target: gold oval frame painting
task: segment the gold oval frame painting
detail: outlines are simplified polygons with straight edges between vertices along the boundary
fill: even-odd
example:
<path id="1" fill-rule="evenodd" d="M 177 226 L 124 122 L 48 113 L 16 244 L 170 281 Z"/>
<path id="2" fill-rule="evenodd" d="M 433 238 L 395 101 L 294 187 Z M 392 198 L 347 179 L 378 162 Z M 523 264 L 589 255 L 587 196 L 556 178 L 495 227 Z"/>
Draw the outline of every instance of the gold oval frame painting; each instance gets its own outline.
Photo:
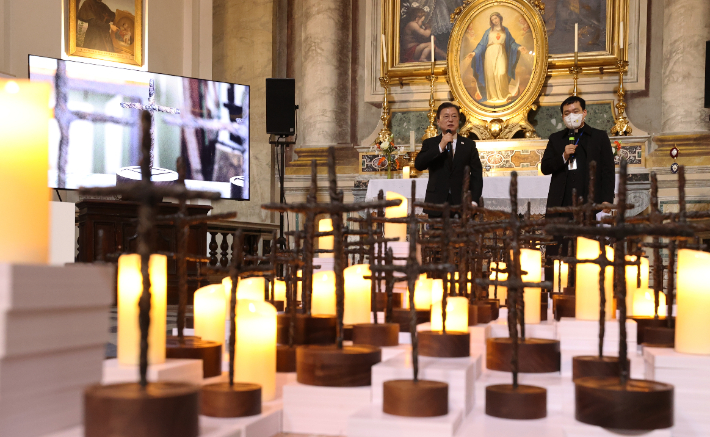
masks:
<path id="1" fill-rule="evenodd" d="M 527 120 L 528 112 L 537 107 L 536 103 L 546 78 L 548 61 L 548 42 L 542 15 L 536 7 L 524 0 L 475 0 L 466 2 L 453 27 L 447 51 L 447 77 L 453 96 L 466 116 L 466 123 L 460 131 L 465 135 L 473 133 L 480 139 L 512 138 L 518 131 L 523 130 L 526 138 L 537 138 L 534 127 Z"/>

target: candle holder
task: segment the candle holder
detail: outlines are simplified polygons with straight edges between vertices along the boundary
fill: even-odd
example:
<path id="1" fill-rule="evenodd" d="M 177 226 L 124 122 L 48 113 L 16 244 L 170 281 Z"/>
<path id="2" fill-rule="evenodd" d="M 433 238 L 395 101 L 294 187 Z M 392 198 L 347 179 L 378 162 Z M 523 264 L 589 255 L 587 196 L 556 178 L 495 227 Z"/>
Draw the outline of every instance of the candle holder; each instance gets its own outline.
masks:
<path id="1" fill-rule="evenodd" d="M 422 137 L 422 141 L 433 137 L 437 136 L 438 131 L 435 123 L 436 119 L 436 112 L 434 95 L 435 83 L 437 78 L 435 74 L 435 64 L 433 61 L 431 64 L 431 74 L 425 77 L 429 80 L 430 84 L 429 113 L 428 114 L 429 124 L 426 129 Z"/>
<path id="2" fill-rule="evenodd" d="M 617 93 L 619 99 L 615 106 L 616 110 L 615 125 L 611 128 L 610 132 L 612 135 L 625 136 L 631 135 L 632 131 L 632 128 L 628 119 L 625 114 L 626 105 L 625 98 L 625 93 L 623 81 L 623 77 L 627 70 L 628 65 L 628 61 L 625 61 L 618 59 L 617 64 L 619 71 L 619 87 Z"/>
<path id="3" fill-rule="evenodd" d="M 574 54 L 574 66 L 569 69 L 570 72 L 573 76 L 573 85 L 572 96 L 578 96 L 578 75 L 582 72 L 582 68 L 578 67 L 578 54 L 576 51 Z"/>
<path id="4" fill-rule="evenodd" d="M 387 72 L 383 76 L 379 78 L 380 84 L 384 91 L 382 107 L 382 113 L 380 118 L 382 123 L 382 128 L 378 134 L 376 141 L 376 143 L 383 143 L 390 140 L 391 134 L 390 125 L 391 117 L 391 113 L 388 98 L 388 94 L 390 83 L 390 79 Z"/>

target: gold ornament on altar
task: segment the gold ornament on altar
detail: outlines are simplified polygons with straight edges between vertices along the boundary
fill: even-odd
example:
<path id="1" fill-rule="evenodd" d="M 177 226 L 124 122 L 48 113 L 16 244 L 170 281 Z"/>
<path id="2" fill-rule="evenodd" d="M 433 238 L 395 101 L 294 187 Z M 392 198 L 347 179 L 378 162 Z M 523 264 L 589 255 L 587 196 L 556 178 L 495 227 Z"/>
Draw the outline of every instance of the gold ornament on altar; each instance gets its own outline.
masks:
<path id="1" fill-rule="evenodd" d="M 619 87 L 617 93 L 619 99 L 615 106 L 616 110 L 615 125 L 611 128 L 610 132 L 612 135 L 625 136 L 631 135 L 632 131 L 632 128 L 628 119 L 625 114 L 626 105 L 625 100 L 625 93 L 623 82 L 623 76 L 627 70 L 628 65 L 628 61 L 619 60 L 617 63 L 619 71 Z"/>
<path id="2" fill-rule="evenodd" d="M 390 81 L 388 74 L 386 72 L 379 80 L 384 92 L 382 107 L 382 113 L 380 118 L 382 122 L 382 128 L 376 140 L 376 144 L 381 144 L 387 142 L 392 135 L 390 128 L 391 113 L 388 100 L 388 93 Z"/>
<path id="3" fill-rule="evenodd" d="M 431 62 L 431 73 L 427 78 L 430 83 L 429 111 L 427 115 L 429 123 L 421 139 L 423 141 L 429 138 L 435 137 L 438 133 L 436 125 L 436 111 L 434 95 L 434 89 L 436 80 L 435 67 L 435 62 Z"/>
<path id="4" fill-rule="evenodd" d="M 538 138 L 534 128 L 527 120 L 529 111 L 537 108 L 536 103 L 547 75 L 548 45 L 545 26 L 540 8 L 523 0 L 500 0 L 493 3 L 488 0 L 468 0 L 450 17 L 454 24 L 449 42 L 447 57 L 448 80 L 455 100 L 459 103 L 467 121 L 460 131 L 462 135 L 474 134 L 480 139 L 510 139 L 518 131 L 524 131 L 526 138 Z"/>

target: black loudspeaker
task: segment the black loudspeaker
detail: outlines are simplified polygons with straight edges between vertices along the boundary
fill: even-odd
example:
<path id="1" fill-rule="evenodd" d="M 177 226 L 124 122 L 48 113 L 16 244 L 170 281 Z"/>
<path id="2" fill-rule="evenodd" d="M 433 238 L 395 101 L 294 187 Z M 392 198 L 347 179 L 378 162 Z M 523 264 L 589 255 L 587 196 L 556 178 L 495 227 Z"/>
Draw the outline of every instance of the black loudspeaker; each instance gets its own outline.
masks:
<path id="1" fill-rule="evenodd" d="M 295 134 L 295 80 L 291 78 L 266 78 L 266 129 L 268 134 L 290 136 Z"/>
<path id="2" fill-rule="evenodd" d="M 710 41 L 706 41 L 706 49 L 705 72 L 705 100 L 704 104 L 705 108 L 710 108 Z"/>

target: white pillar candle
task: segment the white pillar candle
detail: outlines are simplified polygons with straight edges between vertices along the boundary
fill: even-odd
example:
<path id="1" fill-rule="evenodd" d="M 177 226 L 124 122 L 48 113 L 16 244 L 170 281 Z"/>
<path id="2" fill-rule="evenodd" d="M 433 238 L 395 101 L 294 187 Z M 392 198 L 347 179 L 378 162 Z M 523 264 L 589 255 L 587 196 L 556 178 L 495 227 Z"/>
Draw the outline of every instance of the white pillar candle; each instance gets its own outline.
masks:
<path id="1" fill-rule="evenodd" d="M 426 277 L 426 275 L 420 275 L 415 284 L 414 301 L 415 309 L 420 310 L 428 310 L 431 308 L 432 300 L 432 287 L 434 280 Z M 409 300 L 410 302 L 409 290 L 407 290 L 405 301 L 403 303 L 403 308 L 409 308 Z"/>
<path id="2" fill-rule="evenodd" d="M 234 369 L 235 381 L 261 384 L 262 389 L 262 401 L 266 402 L 274 399 L 276 391 L 276 345 L 277 313 L 273 305 L 262 301 L 241 300 L 236 303 L 236 340 Z"/>
<path id="3" fill-rule="evenodd" d="M 410 179 L 410 166 L 404 166 L 402 170 L 403 179 Z"/>
<path id="4" fill-rule="evenodd" d="M 542 256 L 540 250 L 526 249 L 520 249 L 520 262 L 522 270 L 528 272 L 522 276 L 522 280 L 526 282 L 540 282 L 542 274 Z M 525 287 L 524 291 L 525 319 L 525 324 L 535 324 L 540 323 L 541 297 L 541 288 L 537 287 Z"/>
<path id="5" fill-rule="evenodd" d="M 599 278 L 600 267 L 595 264 L 577 264 L 576 269 L 575 291 L 576 295 L 576 318 L 582 320 L 599 320 L 600 301 Z M 578 237 L 576 257 L 579 260 L 584 260 L 597 259 L 599 255 L 599 243 L 594 240 Z M 613 267 L 607 267 L 605 271 L 605 295 L 606 299 L 605 312 L 605 319 L 610 319 L 614 316 L 613 311 L 613 301 L 612 297 Z"/>
<path id="6" fill-rule="evenodd" d="M 384 64 L 388 63 L 387 62 L 386 42 L 384 34 L 381 34 L 382 52 L 382 59 Z"/>
<path id="7" fill-rule="evenodd" d="M 194 292 L 194 330 L 195 336 L 199 336 L 204 340 L 214 341 L 224 345 L 225 341 L 225 325 L 228 305 L 224 293 L 223 286 L 219 284 L 204 286 Z"/>
<path id="8" fill-rule="evenodd" d="M 26 80 L 14 80 L 6 81 L 0 79 L 0 188 L 0 203 L 6 208 L 20 207 L 18 211 L 5 211 L 0 226 L 0 262 L 9 263 L 21 263 L 44 264 L 48 263 L 49 243 L 49 208 L 50 192 L 48 186 L 48 139 L 50 111 L 49 104 L 50 86 L 45 83 L 32 83 Z"/>
<path id="9" fill-rule="evenodd" d="M 284 303 L 287 299 L 286 294 L 286 285 L 285 281 L 277 279 L 275 279 L 274 282 L 274 300 L 277 301 L 284 301 Z"/>
<path id="10" fill-rule="evenodd" d="M 654 290 L 650 289 L 636 288 L 638 289 L 633 290 L 634 295 L 633 300 L 633 307 L 631 312 L 627 310 L 627 314 L 629 313 L 635 316 L 655 316 L 655 303 Z M 659 292 L 659 301 L 658 316 L 666 316 L 666 301 L 664 292 Z"/>
<path id="11" fill-rule="evenodd" d="M 620 24 L 620 31 L 619 48 L 622 49 L 624 48 L 624 25 L 623 20 Z"/>
<path id="12" fill-rule="evenodd" d="M 707 279 L 707 274 L 710 269 L 710 253 L 681 248 L 678 253 L 675 347 L 676 351 L 682 353 L 710 355 L 710 283 Z"/>
<path id="13" fill-rule="evenodd" d="M 118 262 L 118 296 L 117 357 L 120 365 L 139 365 L 140 353 L 139 302 L 143 289 L 141 267 L 141 257 L 137 254 L 120 255 Z M 166 351 L 167 286 L 167 259 L 165 255 L 154 254 L 150 256 L 149 265 L 150 288 L 151 296 L 150 321 L 148 336 L 148 364 L 154 364 L 165 363 Z"/>
<path id="14" fill-rule="evenodd" d="M 444 288 L 443 279 L 433 279 L 431 291 L 431 300 L 432 304 L 435 302 L 440 302 L 443 300 Z"/>
<path id="15" fill-rule="evenodd" d="M 498 276 L 498 281 L 506 281 L 508 274 L 504 272 L 497 272 L 492 270 L 492 269 L 496 268 L 501 269 L 506 269 L 506 263 L 502 262 L 491 262 L 491 270 L 489 277 L 490 280 L 496 280 L 496 273 Z M 500 302 L 504 304 L 507 298 L 507 286 L 497 285 L 497 297 Z M 495 285 L 489 285 L 489 298 L 495 298 L 496 292 Z"/>
<path id="16" fill-rule="evenodd" d="M 435 63 L 435 52 L 434 39 L 434 35 L 431 35 L 430 40 L 431 59 L 432 64 L 434 61 Z"/>
<path id="17" fill-rule="evenodd" d="M 344 308 L 343 323 L 349 325 L 364 323 L 370 323 L 371 309 L 371 281 L 368 279 L 364 279 L 364 276 L 370 276 L 371 273 L 368 265 L 362 264 L 357 264 L 344 269 L 344 281 L 345 285 L 344 290 Z"/>
<path id="18" fill-rule="evenodd" d="M 318 238 L 318 248 L 326 250 L 333 250 L 334 238 L 333 236 L 324 236 Z M 318 225 L 318 232 L 333 232 L 332 219 L 327 218 L 319 220 Z M 332 258 L 334 254 L 330 253 L 319 253 L 317 257 L 324 258 Z"/>
<path id="19" fill-rule="evenodd" d="M 641 282 L 640 287 L 637 287 L 638 281 L 638 270 L 637 266 L 629 265 L 625 266 L 626 286 L 626 295 L 627 315 L 641 315 L 635 313 L 635 308 L 634 301 L 637 295 L 643 297 L 648 288 L 649 278 L 649 259 L 641 257 Z M 625 256 L 627 261 L 636 261 L 636 256 L 629 255 Z M 644 292 L 638 295 L 637 290 Z"/>
<path id="20" fill-rule="evenodd" d="M 312 283 L 313 289 L 311 301 L 311 313 L 314 315 L 336 315 L 335 275 L 333 271 L 324 271 L 313 274 L 313 279 Z"/>
<path id="21" fill-rule="evenodd" d="M 415 147 L 415 132 L 414 130 L 410 130 L 410 151 L 413 152 L 416 150 Z"/>
<path id="22" fill-rule="evenodd" d="M 554 281 L 553 288 L 555 293 L 563 293 L 563 288 L 567 287 L 568 279 L 568 264 L 555 259 L 554 264 Z"/>
<path id="23" fill-rule="evenodd" d="M 469 303 L 468 299 L 462 296 L 453 296 L 447 298 L 446 313 L 447 311 L 446 326 L 447 332 L 468 332 L 468 311 Z M 431 331 L 442 331 L 442 301 L 432 303 L 431 314 Z"/>
<path id="24" fill-rule="evenodd" d="M 386 200 L 394 200 L 399 199 L 403 202 L 398 206 L 393 206 L 385 209 L 385 218 L 403 218 L 408 216 L 408 199 L 398 193 L 390 191 L 386 191 Z M 386 238 L 399 238 L 399 242 L 403 242 L 407 241 L 407 223 L 384 223 L 384 233 Z"/>
<path id="25" fill-rule="evenodd" d="M 237 299 L 240 300 L 245 299 L 259 301 L 264 301 L 266 285 L 266 279 L 262 277 L 252 277 L 254 278 L 239 279 L 237 287 Z"/>
<path id="26" fill-rule="evenodd" d="M 574 50 L 576 54 L 578 51 L 578 23 L 575 23 L 575 34 L 574 45 L 575 43 Z"/>

